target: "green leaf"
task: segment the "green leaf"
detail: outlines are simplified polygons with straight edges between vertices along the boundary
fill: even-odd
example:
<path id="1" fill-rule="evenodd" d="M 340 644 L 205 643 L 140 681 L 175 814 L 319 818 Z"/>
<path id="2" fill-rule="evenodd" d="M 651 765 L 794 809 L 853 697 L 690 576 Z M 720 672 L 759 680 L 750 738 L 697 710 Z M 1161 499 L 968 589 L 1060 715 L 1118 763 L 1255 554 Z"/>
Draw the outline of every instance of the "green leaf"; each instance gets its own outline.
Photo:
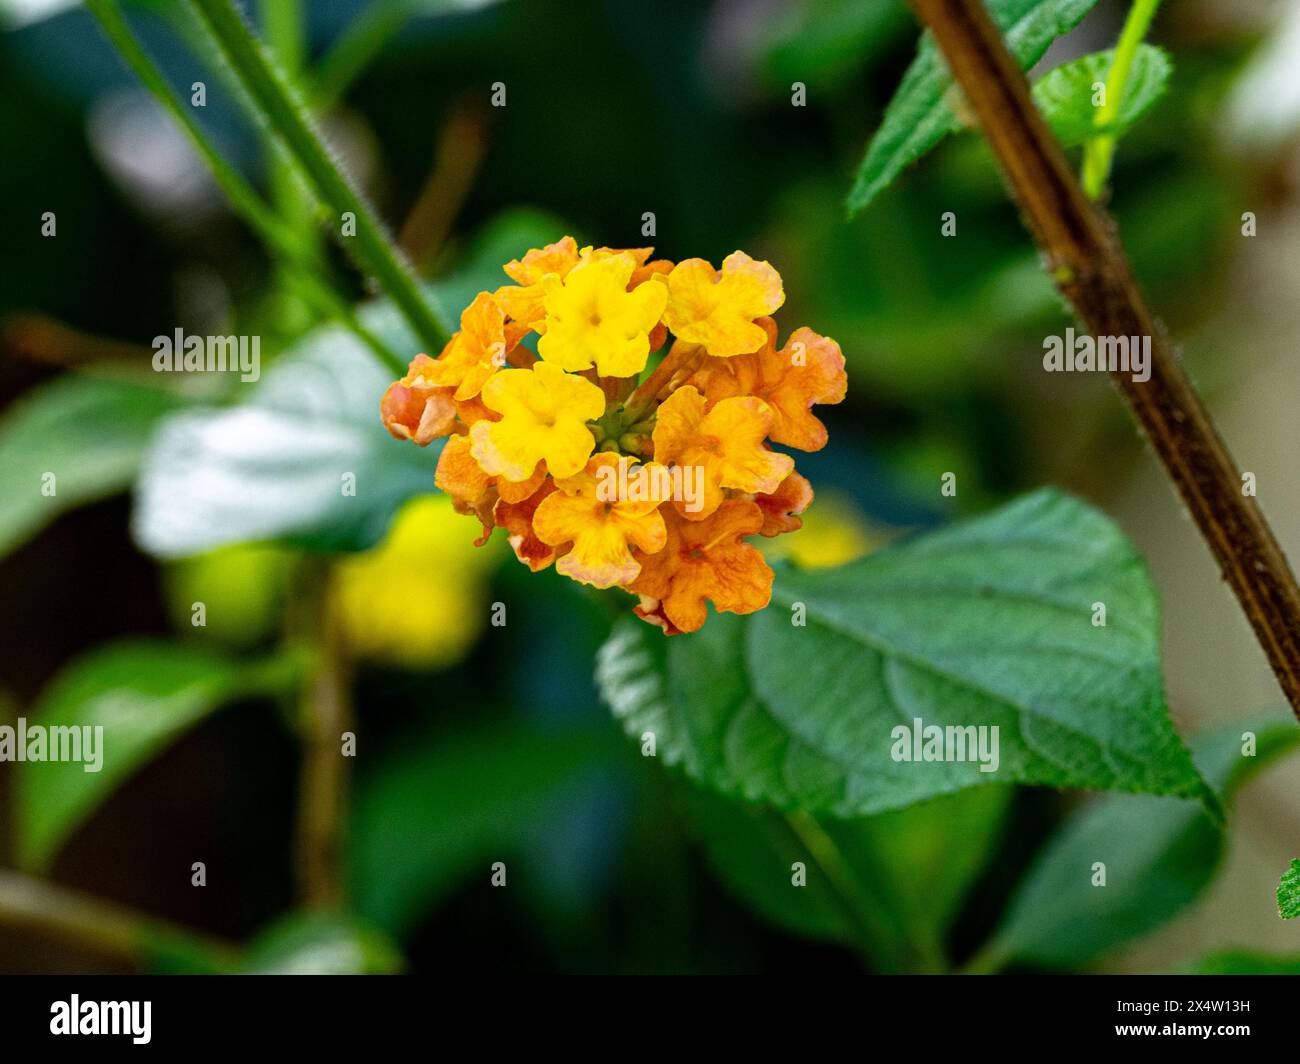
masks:
<path id="1" fill-rule="evenodd" d="M 1293 919 L 1300 915 L 1300 859 L 1293 859 L 1289 870 L 1282 875 L 1277 890 L 1277 899 L 1279 914 L 1282 919 Z"/>
<path id="2" fill-rule="evenodd" d="M 491 862 L 528 841 L 552 802 L 602 756 L 602 741 L 587 732 L 544 732 L 520 725 L 489 727 L 404 748 L 358 784 L 351 828 L 352 879 L 358 912 L 379 927 L 397 935 L 410 929 L 425 912 L 475 868 L 487 883 Z"/>
<path id="3" fill-rule="evenodd" d="M 1300 975 L 1300 957 L 1275 956 L 1243 951 L 1228 951 L 1208 956 L 1192 966 L 1189 974 L 1229 975 Z"/>
<path id="4" fill-rule="evenodd" d="M 1056 68 L 1034 84 L 1033 98 L 1064 148 L 1077 146 L 1098 133 L 1121 135 L 1146 113 L 1165 92 L 1172 67 L 1167 53 L 1157 47 L 1143 43 L 1136 50 L 1117 118 L 1105 128 L 1094 124 L 1097 110 L 1093 103 L 1094 84 L 1105 84 L 1115 50 L 1093 53 Z"/>
<path id="5" fill-rule="evenodd" d="M 1009 960 L 1044 967 L 1073 968 L 1161 925 L 1193 901 L 1211 881 L 1223 852 L 1223 832 L 1198 803 L 1172 798 L 1140 796 L 1107 796 L 1074 814 L 1042 851 L 1017 891 L 986 954 L 1000 963 Z M 1202 772 L 1226 801 L 1246 778 L 1300 742 L 1300 731 L 1293 722 L 1268 721 L 1232 725 L 1197 735 L 1191 745 Z M 1258 736 L 1255 756 L 1244 756 L 1242 735 L 1249 730 Z M 1094 863 L 1105 865 L 1106 886 L 1093 886 Z"/>
<path id="6" fill-rule="evenodd" d="M 40 871 L 48 867 L 60 845 L 126 778 L 193 725 L 230 699 L 264 691 L 282 689 L 294 680 L 299 664 L 289 659 L 271 659 L 252 667 L 170 643 L 132 642 L 100 649 L 74 663 L 57 677 L 25 720 L 25 726 L 101 728 L 100 739 L 82 751 L 83 761 L 24 761 L 18 766 L 15 811 L 18 862 L 23 868 Z M 100 768 L 87 771 L 97 761 Z"/>
<path id="7" fill-rule="evenodd" d="M 396 510 L 412 496 L 432 491 L 438 446 L 422 449 L 390 436 L 379 419 L 379 403 L 393 377 L 351 333 L 334 325 L 315 330 L 277 360 L 244 401 L 232 407 L 191 410 L 166 419 L 150 447 L 137 489 L 133 532 L 142 548 L 162 558 L 186 557 L 233 543 L 277 539 L 316 550 L 357 550 L 371 547 L 385 532 Z M 447 318 L 453 322 L 478 291 L 506 280 L 501 264 L 561 235 L 561 225 L 547 214 L 515 210 L 486 227 L 455 274 L 428 287 L 432 300 L 454 310 Z M 413 356 L 421 347 L 393 304 L 381 301 L 364 307 L 359 317 L 390 346 Z M 344 493 L 347 475 L 355 478 L 355 494 Z"/>
<path id="8" fill-rule="evenodd" d="M 882 122 L 870 143 L 847 202 L 850 217 L 864 208 L 907 167 L 962 125 L 950 106 L 949 95 L 955 83 L 929 31 L 923 34 L 917 54 L 885 112 Z M 1024 70 L 1030 68 L 1044 54 L 1053 40 L 1073 28 L 1094 5 L 1097 0 L 988 0 L 988 11 L 1003 33 L 1010 52 Z"/>
<path id="9" fill-rule="evenodd" d="M 0 555 L 6 554 L 65 511 L 125 489 L 133 479 L 157 420 L 183 405 L 184 400 L 173 393 L 113 377 L 86 374 L 63 376 L 25 393 L 0 419 L 0 492 L 6 502 L 0 510 Z M 48 493 L 46 474 L 53 474 L 53 495 Z"/>
<path id="10" fill-rule="evenodd" d="M 1045 489 L 983 517 L 887 550 L 840 569 L 805 572 L 779 570 L 770 607 L 750 617 L 712 616 L 697 634 L 666 639 L 654 628 L 631 619 L 617 627 L 598 657 L 597 678 L 606 699 L 631 736 L 654 731 L 662 760 L 722 792 L 778 806 L 852 816 L 896 808 L 979 784 L 1008 782 L 1206 797 L 1213 801 L 1169 720 L 1160 682 L 1158 602 L 1143 563 L 1119 530 L 1102 514 L 1067 496 Z M 998 770 L 986 773 L 976 761 L 894 760 L 895 728 L 909 730 L 917 719 L 928 725 L 997 729 L 999 759 Z M 1107 625 L 1092 625 L 1096 602 L 1107 605 Z M 806 626 L 797 626 L 800 603 L 806 611 Z"/>
<path id="11" fill-rule="evenodd" d="M 895 1 L 863 3 L 858 0 L 808 0 L 773 11 L 771 23 L 755 46 L 760 69 L 767 84 L 788 91 L 794 81 L 804 81 L 812 94 L 831 93 L 855 77 L 888 47 L 901 30 L 911 21 L 906 5 Z"/>
<path id="12" fill-rule="evenodd" d="M 405 962 L 399 950 L 386 935 L 374 928 L 348 917 L 321 913 L 295 913 L 276 922 L 252 943 L 238 970 L 246 974 L 299 975 L 340 975 L 397 974 L 405 970 Z"/>
<path id="13" fill-rule="evenodd" d="M 412 495 L 432 490 L 436 454 L 392 439 L 379 420 L 379 401 L 392 378 L 351 333 L 334 325 L 318 330 L 274 363 L 249 399 L 233 407 L 189 410 L 164 420 L 145 458 L 137 488 L 133 530 L 140 547 L 161 558 L 185 557 L 231 543 L 278 538 L 318 549 L 352 550 L 370 547 L 384 534 L 396 509 Z"/>
<path id="14" fill-rule="evenodd" d="M 689 784 L 683 790 L 684 806 L 709 863 L 735 896 L 769 920 L 800 935 L 848 944 L 864 940 L 878 966 L 890 970 L 916 970 L 941 965 L 943 937 L 971 883 L 984 867 L 1003 823 L 1011 792 L 1007 787 L 976 788 L 895 811 L 849 820 L 825 819 L 810 826 L 831 845 L 837 867 L 825 866 L 827 851 L 809 836 L 807 823 L 763 807 L 729 799 Z M 792 884 L 792 863 L 802 862 L 808 872 L 805 886 Z"/>

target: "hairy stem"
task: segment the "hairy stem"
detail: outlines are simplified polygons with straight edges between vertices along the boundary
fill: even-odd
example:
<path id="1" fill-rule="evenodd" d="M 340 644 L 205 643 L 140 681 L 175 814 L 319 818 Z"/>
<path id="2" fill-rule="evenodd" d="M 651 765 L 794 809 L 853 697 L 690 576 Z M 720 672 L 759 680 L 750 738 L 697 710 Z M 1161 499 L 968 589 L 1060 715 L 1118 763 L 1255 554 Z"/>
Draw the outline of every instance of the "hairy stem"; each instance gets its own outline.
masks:
<path id="1" fill-rule="evenodd" d="M 1160 0 L 1134 0 L 1121 33 L 1107 78 L 1103 105 L 1095 114 L 1094 125 L 1101 129 L 1110 126 L 1118 117 L 1133 60 L 1159 6 Z M 1117 137 L 1112 133 L 1104 133 L 1090 139 L 1085 143 L 1081 178 L 1085 194 L 1094 201 L 1100 196 L 1109 174 Z"/>
<path id="2" fill-rule="evenodd" d="M 188 108 L 177 97 L 161 72 L 142 48 L 123 17 L 116 0 L 87 0 L 87 6 L 125 63 L 180 126 L 205 162 L 235 211 L 263 239 L 271 253 L 293 267 L 285 278 L 323 316 L 337 319 L 373 350 L 385 363 L 398 372 L 405 372 L 406 362 L 359 321 L 350 303 L 318 277 L 319 263 L 306 255 L 291 231 L 232 166 L 222 157 Z"/>
<path id="3" fill-rule="evenodd" d="M 289 230 L 305 261 L 314 264 L 316 271 L 322 266 L 315 222 L 316 202 L 309 189 L 300 184 L 293 161 L 288 159 L 272 131 L 262 129 L 268 167 L 269 198 L 275 212 Z M 288 82 L 297 85 L 300 81 L 307 45 L 302 0 L 260 0 L 261 18 L 268 47 Z M 306 330 L 310 326 L 309 307 L 305 307 L 284 268 L 280 272 L 280 288 L 272 294 L 275 318 L 282 333 L 291 336 Z"/>
<path id="4" fill-rule="evenodd" d="M 239 80 L 260 121 L 274 132 L 298 167 L 302 177 L 334 215 L 332 226 L 344 246 L 397 306 L 421 342 L 435 354 L 446 342 L 447 334 L 370 205 L 335 162 L 313 124 L 304 105 L 229 0 L 191 0 L 203 25 Z M 350 213 L 355 220 L 355 236 L 342 236 L 343 215 Z"/>
<path id="5" fill-rule="evenodd" d="M 1164 465 L 1242 607 L 1294 711 L 1300 718 L 1300 591 L 1286 559 L 1254 498 L 1244 494 L 1242 477 L 1182 367 L 1167 334 L 1148 308 L 1109 218 L 1086 198 L 1032 99 L 1025 79 L 979 0 L 911 0 L 922 21 L 928 25 L 980 123 L 1058 287 L 1095 337 L 1150 337 L 1151 369 L 1149 381 L 1134 381 L 1131 374 L 1115 371 L 1113 378 Z"/>

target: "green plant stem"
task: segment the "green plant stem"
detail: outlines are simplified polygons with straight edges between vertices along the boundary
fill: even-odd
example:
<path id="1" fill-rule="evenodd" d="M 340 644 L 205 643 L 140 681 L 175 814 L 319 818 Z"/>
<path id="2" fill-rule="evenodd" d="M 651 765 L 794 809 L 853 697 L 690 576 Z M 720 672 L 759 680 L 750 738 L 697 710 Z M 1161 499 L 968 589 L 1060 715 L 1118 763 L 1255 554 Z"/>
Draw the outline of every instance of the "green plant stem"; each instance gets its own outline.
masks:
<path id="1" fill-rule="evenodd" d="M 1159 6 L 1160 0 L 1134 0 L 1128 14 L 1115 50 L 1105 87 L 1105 100 L 1094 116 L 1094 125 L 1100 128 L 1109 127 L 1117 120 L 1133 61 Z M 1085 194 L 1094 201 L 1101 195 L 1110 172 L 1116 141 L 1114 133 L 1102 133 L 1085 142 L 1081 178 Z"/>
<path id="2" fill-rule="evenodd" d="M 405 372 L 406 362 L 359 321 L 350 303 L 320 279 L 317 273 L 318 263 L 304 256 L 292 233 L 234 168 L 228 164 L 133 35 L 115 0 L 86 0 L 86 5 L 124 61 L 142 83 L 179 124 L 205 162 L 234 209 L 264 241 L 273 254 L 286 261 L 291 267 L 289 281 L 321 315 L 337 319 L 365 343 L 391 368 L 400 373 Z"/>
<path id="3" fill-rule="evenodd" d="M 365 271 L 372 276 L 405 317 L 421 343 L 435 353 L 445 345 L 447 334 L 370 206 L 330 156 L 301 101 L 229 0 L 191 0 L 194 10 L 241 83 L 259 121 L 276 133 L 304 179 L 334 215 L 332 228 L 341 233 L 343 215 L 350 212 L 355 218 L 356 236 L 339 238 Z"/>
<path id="4" fill-rule="evenodd" d="M 194 952 L 212 956 L 217 963 L 227 967 L 233 966 L 237 951 L 233 944 L 211 938 L 121 906 L 103 901 L 78 892 L 8 870 L 0 870 L 0 923 L 48 935 L 138 964 L 147 960 L 150 949 L 163 944 L 188 947 Z"/>
<path id="5" fill-rule="evenodd" d="M 786 814 L 785 819 L 791 831 L 822 872 L 846 915 L 857 930 L 859 943 L 878 971 L 887 974 L 900 971 L 917 972 L 937 972 L 945 969 L 944 960 L 933 946 L 904 941 L 903 936 L 880 918 L 879 909 L 834 840 L 815 817 L 803 810 Z"/>
<path id="6" fill-rule="evenodd" d="M 297 825 L 296 873 L 299 901 L 304 907 L 323 910 L 339 909 L 345 902 L 344 853 L 345 849 L 348 765 L 342 751 L 343 734 L 353 728 L 349 668 L 341 621 L 332 599 L 330 563 L 318 560 L 304 569 L 305 605 L 298 620 L 302 637 L 311 644 L 315 667 L 301 691 L 300 729 L 302 756 Z"/>
<path id="7" fill-rule="evenodd" d="M 272 131 L 263 129 L 268 161 L 269 197 L 275 212 L 289 230 L 304 260 L 320 265 L 320 258 L 314 214 L 316 203 L 310 191 L 299 183 L 292 160 L 287 159 Z M 295 84 L 299 83 L 305 61 L 306 49 L 302 0 L 260 0 L 260 10 L 268 46 L 288 81 Z M 280 290 L 273 301 L 282 332 L 295 336 L 309 326 L 310 321 L 284 268 L 280 272 Z"/>

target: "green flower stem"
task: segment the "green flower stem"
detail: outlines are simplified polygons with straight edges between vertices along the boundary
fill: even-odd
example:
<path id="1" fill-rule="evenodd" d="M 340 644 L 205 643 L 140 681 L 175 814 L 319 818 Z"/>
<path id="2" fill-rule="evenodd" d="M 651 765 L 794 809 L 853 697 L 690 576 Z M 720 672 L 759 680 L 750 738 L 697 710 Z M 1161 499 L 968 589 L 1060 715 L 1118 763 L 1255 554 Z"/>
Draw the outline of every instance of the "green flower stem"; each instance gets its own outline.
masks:
<path id="1" fill-rule="evenodd" d="M 179 100 L 162 74 L 142 48 L 128 26 L 115 0 L 86 0 L 86 5 L 126 64 L 181 127 L 207 165 L 236 212 L 261 236 L 272 252 L 294 267 L 288 279 L 319 313 L 339 320 L 365 343 L 389 366 L 400 373 L 405 371 L 405 361 L 358 320 L 350 303 L 320 279 L 317 272 L 318 264 L 305 256 L 299 242 L 237 171 L 226 162 L 186 106 Z"/>
<path id="2" fill-rule="evenodd" d="M 332 563 L 317 557 L 301 571 L 298 606 L 286 619 L 291 640 L 309 647 L 315 667 L 300 692 L 300 740 L 303 758 L 299 787 L 295 856 L 298 899 L 302 907 L 320 910 L 340 909 L 346 901 L 346 859 L 349 759 L 341 754 L 342 735 L 355 729 L 350 666 L 343 622 L 334 596 Z"/>
<path id="3" fill-rule="evenodd" d="M 268 160 L 269 198 L 277 215 L 291 231 L 305 258 L 319 264 L 320 252 L 315 215 L 316 204 L 309 189 L 304 189 L 298 180 L 293 162 L 287 158 L 270 129 L 263 130 Z M 294 84 L 300 83 L 306 55 L 306 45 L 302 0 L 260 0 L 260 13 L 268 46 L 286 78 Z M 280 296 L 273 301 L 281 330 L 287 335 L 295 335 L 310 326 L 310 308 L 302 305 L 285 269 L 280 269 Z"/>
<path id="4" fill-rule="evenodd" d="M 333 225 L 340 225 L 343 213 L 352 212 L 356 223 L 356 237 L 341 237 L 344 248 L 354 250 L 357 261 L 376 280 L 406 318 L 420 341 L 435 354 L 444 346 L 448 336 L 367 201 L 339 169 L 314 127 L 305 107 L 229 0 L 191 0 L 193 7 L 244 88 L 258 119 L 278 136 L 306 182 L 335 215 Z"/>
<path id="5" fill-rule="evenodd" d="M 1117 120 L 1127 85 L 1127 81 L 1138 47 L 1142 43 L 1161 0 L 1134 0 L 1121 33 L 1107 78 L 1104 103 L 1094 117 L 1094 125 L 1102 129 L 1110 126 Z M 1117 140 L 1113 133 L 1102 133 L 1085 142 L 1081 180 L 1084 191 L 1089 199 L 1096 200 L 1100 195 L 1108 178 Z"/>
<path id="6" fill-rule="evenodd" d="M 855 928 L 861 949 L 879 971 L 886 973 L 900 972 L 931 973 L 945 971 L 946 965 L 937 946 L 931 942 L 907 941 L 901 931 L 891 927 L 879 916 L 883 906 L 876 903 L 871 891 L 849 864 L 834 840 L 817 819 L 804 810 L 787 813 L 785 819 L 790 831 L 811 857 L 821 871 L 844 912 Z M 884 889 L 883 876 L 873 886 L 876 890 Z"/>

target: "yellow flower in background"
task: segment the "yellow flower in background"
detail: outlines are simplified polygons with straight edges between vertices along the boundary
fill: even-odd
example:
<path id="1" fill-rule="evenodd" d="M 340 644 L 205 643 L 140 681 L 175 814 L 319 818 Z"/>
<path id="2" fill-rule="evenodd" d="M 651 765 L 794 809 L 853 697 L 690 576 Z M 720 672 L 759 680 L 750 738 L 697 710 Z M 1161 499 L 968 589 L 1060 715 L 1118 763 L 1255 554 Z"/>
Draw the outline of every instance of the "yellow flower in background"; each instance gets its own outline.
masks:
<path id="1" fill-rule="evenodd" d="M 631 252 L 588 255 L 562 279 L 556 274 L 545 275 L 541 282 L 545 297 L 545 331 L 538 341 L 538 354 L 546 361 L 572 373 L 594 367 L 601 376 L 629 377 L 642 372 L 650 351 L 650 336 L 664 311 L 669 293 L 661 281 L 651 278 L 628 292 L 628 285 L 638 264 Z"/>
<path id="2" fill-rule="evenodd" d="M 585 378 L 565 373 L 560 367 L 541 361 L 530 369 L 512 369 L 499 372 L 485 384 L 481 398 L 489 409 L 501 415 L 501 421 L 479 421 L 471 428 L 472 454 L 486 473 L 514 482 L 528 481 L 541 461 L 545 461 L 550 472 L 557 477 L 573 476 L 583 469 L 596 443 L 585 422 L 601 417 L 606 405 L 603 391 Z"/>
<path id="3" fill-rule="evenodd" d="M 704 259 L 687 259 L 678 264 L 667 277 L 669 297 L 664 317 L 665 324 L 679 340 L 703 346 L 709 355 L 724 357 L 753 353 L 767 341 L 767 333 L 755 319 L 772 314 L 785 300 L 781 276 L 768 262 L 755 260 L 743 252 L 735 251 L 725 259 L 720 272 Z"/>
<path id="4" fill-rule="evenodd" d="M 385 539 L 372 550 L 346 558 L 336 566 L 332 593 L 349 654 L 360 659 L 415 668 L 439 668 L 456 663 L 469 651 L 487 621 L 487 576 L 501 555 L 495 550 L 478 550 L 464 534 L 464 525 L 445 494 L 415 497 L 398 513 Z"/>

